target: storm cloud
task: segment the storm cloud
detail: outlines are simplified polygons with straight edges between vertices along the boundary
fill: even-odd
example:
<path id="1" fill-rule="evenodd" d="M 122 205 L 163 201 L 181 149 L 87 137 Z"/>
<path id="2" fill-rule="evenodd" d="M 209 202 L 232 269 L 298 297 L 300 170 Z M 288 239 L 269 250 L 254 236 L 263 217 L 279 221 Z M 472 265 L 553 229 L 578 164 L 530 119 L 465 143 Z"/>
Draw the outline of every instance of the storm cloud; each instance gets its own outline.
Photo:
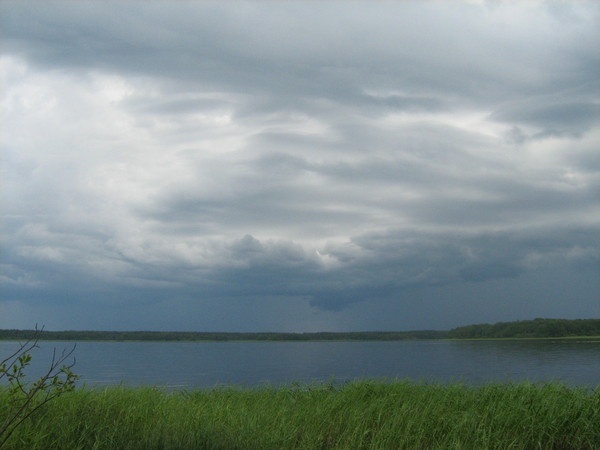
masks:
<path id="1" fill-rule="evenodd" d="M 21 2 L 0 3 L 0 73 L 2 89 L 1 195 L 2 230 L 0 327 L 13 328 L 43 323 L 49 328 L 255 330 L 287 331 L 446 328 L 474 321 L 516 320 L 537 317 L 597 317 L 600 313 L 600 176 L 599 37 L 600 6 L 588 3 L 404 2 Z"/>

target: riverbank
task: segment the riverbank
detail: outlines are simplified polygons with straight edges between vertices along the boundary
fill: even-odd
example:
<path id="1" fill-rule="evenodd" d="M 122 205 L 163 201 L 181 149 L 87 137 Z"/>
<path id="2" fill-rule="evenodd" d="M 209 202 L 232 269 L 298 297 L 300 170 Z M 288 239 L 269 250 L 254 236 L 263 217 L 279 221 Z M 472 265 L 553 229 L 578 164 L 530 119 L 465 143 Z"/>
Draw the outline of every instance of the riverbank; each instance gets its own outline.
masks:
<path id="1" fill-rule="evenodd" d="M 584 336 L 572 336 L 550 337 L 511 337 L 489 338 L 444 338 L 445 340 L 456 341 L 521 341 L 519 342 L 528 341 L 546 341 L 569 342 L 591 342 L 593 343 L 600 342 L 600 335 L 592 336 L 582 335 Z"/>
<path id="2" fill-rule="evenodd" d="M 98 448 L 157 449 L 179 448 L 210 449 L 370 449 L 422 448 L 467 449 L 498 448 L 591 449 L 600 448 L 600 389 L 569 388 L 560 384 L 491 384 L 477 387 L 399 382 L 388 383 L 361 381 L 338 387 L 332 385 L 273 387 L 242 389 L 226 387 L 207 390 L 168 392 L 150 388 L 129 388 L 117 387 L 100 390 L 80 389 L 52 401 L 19 428 L 7 443 L 6 449 Z M 7 403 L 5 390 L 0 390 L 0 414 L 4 414 Z"/>
<path id="3" fill-rule="evenodd" d="M 400 332 L 322 332 L 291 333 L 267 332 L 181 332 L 141 331 L 57 331 L 35 330 L 0 330 L 0 340 L 21 340 L 36 339 L 40 341 L 140 341 L 167 342 L 243 342 L 247 341 L 264 342 L 293 342 L 336 341 L 386 341 L 436 339 L 446 338 L 448 332 L 427 330 Z"/>
<path id="4" fill-rule="evenodd" d="M 447 330 L 374 331 L 334 332 L 207 332 L 185 331 L 113 331 L 83 330 L 50 331 L 42 329 L 27 330 L 9 329 L 0 329 L 0 340 L 101 341 L 273 341 L 388 341 L 411 340 L 452 339 L 526 339 L 597 338 L 600 334 L 600 319 L 540 319 L 509 322 L 500 322 L 493 324 L 474 324 Z"/>

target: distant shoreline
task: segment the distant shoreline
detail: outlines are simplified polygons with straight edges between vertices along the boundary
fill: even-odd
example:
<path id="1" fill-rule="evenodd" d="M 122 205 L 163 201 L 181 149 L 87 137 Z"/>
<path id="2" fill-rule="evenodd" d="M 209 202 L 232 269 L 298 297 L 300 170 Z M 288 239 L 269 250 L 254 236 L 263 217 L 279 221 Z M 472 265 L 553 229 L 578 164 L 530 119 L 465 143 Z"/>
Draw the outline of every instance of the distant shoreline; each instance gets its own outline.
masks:
<path id="1" fill-rule="evenodd" d="M 135 338 L 87 338 L 65 337 L 61 338 L 47 337 L 40 337 L 37 342 L 114 342 L 118 343 L 129 342 L 147 342 L 214 343 L 255 342 L 268 343 L 292 343 L 296 342 L 300 343 L 321 342 L 390 342 L 413 341 L 444 341 L 467 342 L 494 342 L 502 341 L 506 342 L 517 341 L 573 341 L 571 342 L 583 341 L 591 343 L 600 342 L 600 335 L 598 336 L 571 336 L 549 337 L 520 337 L 498 338 L 450 338 L 446 337 L 436 338 L 408 338 L 382 339 L 372 338 L 368 339 L 350 338 L 342 338 L 320 339 L 314 338 L 292 339 L 287 339 L 283 338 L 277 339 L 243 338 L 213 339 L 208 338 L 198 339 L 170 339 L 148 338 L 143 339 Z M 30 338 L 14 338 L 0 337 L 0 342 L 22 341 Z"/>
<path id="2" fill-rule="evenodd" d="M 463 338 L 442 338 L 446 340 L 459 341 L 490 341 L 551 341 L 555 340 L 566 341 L 574 341 L 581 340 L 595 342 L 597 341 L 600 342 L 600 335 L 585 335 L 581 336 L 558 336 L 536 337 L 495 337 Z"/>
<path id="3" fill-rule="evenodd" d="M 275 342 L 346 341 L 384 341 L 445 339 L 447 332 L 443 331 L 394 332 L 370 332 L 284 333 L 270 332 L 266 333 L 226 332 L 164 332 L 148 331 L 140 332 L 134 331 L 124 332 L 102 331 L 40 331 L 37 337 L 40 341 L 143 341 L 168 342 L 234 342 L 238 341 Z M 12 340 L 33 339 L 36 330 L 0 330 L 0 340 Z"/>
<path id="4" fill-rule="evenodd" d="M 212 342 L 245 341 L 276 342 L 333 341 L 384 341 L 452 339 L 457 340 L 479 340 L 576 339 L 589 340 L 600 339 L 600 319 L 536 319 L 532 320 L 509 322 L 501 322 L 494 324 L 477 324 L 460 327 L 449 330 L 381 331 L 289 333 L 279 332 L 195 332 L 175 331 L 171 332 L 159 331 L 77 331 L 73 330 L 61 331 L 0 329 L 0 340 L 25 340 L 36 339 L 40 341 L 149 341 Z"/>

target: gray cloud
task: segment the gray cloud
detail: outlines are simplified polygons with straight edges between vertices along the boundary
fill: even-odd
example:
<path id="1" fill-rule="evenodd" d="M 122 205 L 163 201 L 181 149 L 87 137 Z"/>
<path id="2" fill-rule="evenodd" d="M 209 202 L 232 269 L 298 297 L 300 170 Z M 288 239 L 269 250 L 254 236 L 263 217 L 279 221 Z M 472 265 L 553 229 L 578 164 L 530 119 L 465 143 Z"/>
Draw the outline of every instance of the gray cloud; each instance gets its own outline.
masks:
<path id="1" fill-rule="evenodd" d="M 487 311 L 511 315 L 514 289 L 561 269 L 584 282 L 570 290 L 578 311 L 591 316 L 597 313 L 598 224 L 600 113 L 598 109 L 598 6 L 587 3 L 559 4 L 544 2 L 524 4 L 351 3 L 198 3 L 4 2 L 0 4 L 2 105 L 5 116 L 2 145 L 2 270 L 0 327 L 43 314 L 65 327 L 86 326 L 157 327 L 162 317 L 176 328 L 196 326 L 232 328 L 331 329 L 388 326 L 390 314 L 402 305 L 421 318 L 446 290 L 464 296 L 444 301 L 472 305 L 475 285 L 490 287 Z M 447 306 L 444 317 L 430 316 L 434 326 L 453 326 Z M 532 309 L 544 316 L 544 302 L 530 297 Z M 119 319 L 110 309 L 128 311 Z M 207 318 L 194 326 L 193 316 Z M 397 326 L 412 326 L 407 318 Z"/>

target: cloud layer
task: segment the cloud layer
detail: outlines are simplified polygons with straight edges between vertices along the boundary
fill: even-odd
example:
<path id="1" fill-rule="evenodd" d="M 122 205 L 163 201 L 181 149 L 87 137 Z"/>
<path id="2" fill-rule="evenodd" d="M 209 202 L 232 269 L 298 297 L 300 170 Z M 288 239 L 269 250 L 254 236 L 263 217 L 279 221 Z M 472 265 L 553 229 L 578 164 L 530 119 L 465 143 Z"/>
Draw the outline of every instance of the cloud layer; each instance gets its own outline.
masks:
<path id="1" fill-rule="evenodd" d="M 564 291 L 573 308 L 554 309 L 554 299 L 523 298 L 537 306 L 526 313 L 598 316 L 599 264 L 600 130 L 598 32 L 600 8 L 592 3 L 529 2 L 525 4 L 388 2 L 367 3 L 305 2 L 262 3 L 4 2 L 0 5 L 2 110 L 2 278 L 0 327 L 31 326 L 31 320 L 65 328 L 189 328 L 194 326 L 230 329 L 325 329 L 390 327 L 389 316 L 400 304 L 429 320 L 398 319 L 398 328 L 455 326 L 462 323 L 427 309 L 441 300 L 448 310 L 474 300 L 476 286 L 540 281 L 536 274 L 578 274 L 579 286 Z M 491 289 L 478 318 L 489 320 L 484 311 L 501 311 L 497 320 L 519 318 L 512 299 Z M 459 286 L 467 286 L 462 298 L 444 298 Z"/>

